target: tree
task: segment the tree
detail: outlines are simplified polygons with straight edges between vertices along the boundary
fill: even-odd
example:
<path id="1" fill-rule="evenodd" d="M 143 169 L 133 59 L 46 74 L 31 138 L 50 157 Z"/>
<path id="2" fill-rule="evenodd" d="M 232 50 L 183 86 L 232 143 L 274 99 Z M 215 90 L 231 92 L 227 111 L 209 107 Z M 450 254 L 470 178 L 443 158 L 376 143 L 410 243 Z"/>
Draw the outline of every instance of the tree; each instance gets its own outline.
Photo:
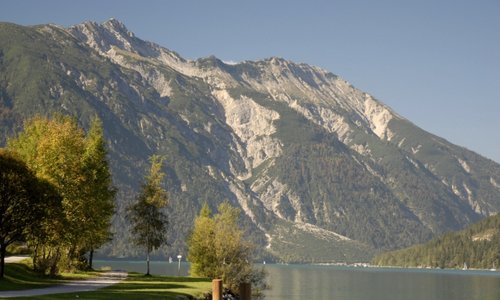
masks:
<path id="1" fill-rule="evenodd" d="M 188 240 L 189 251 L 188 254 L 188 259 L 191 263 L 191 274 L 195 276 L 206 277 L 213 279 L 218 278 L 222 278 L 220 269 L 221 265 L 221 260 L 217 255 L 216 251 L 214 251 L 215 245 L 216 230 L 215 221 L 212 217 L 211 212 L 206 202 L 201 209 L 199 214 L 194 221 L 194 226 Z"/>
<path id="2" fill-rule="evenodd" d="M 129 207 L 129 212 L 128 216 L 132 227 L 131 231 L 136 245 L 145 247 L 147 255 L 147 271 L 146 275 L 150 275 L 150 253 L 166 242 L 167 238 L 166 234 L 168 222 L 166 214 L 161 209 L 166 206 L 168 200 L 166 191 L 162 186 L 162 180 L 165 175 L 161 170 L 163 162 L 163 158 L 157 155 L 154 155 L 150 157 L 151 167 L 148 175 L 142 186 L 139 194 L 137 198 L 137 202 Z"/>
<path id="3" fill-rule="evenodd" d="M 6 251 L 6 247 L 13 242 L 22 240 L 27 232 L 31 229 L 47 219 L 47 212 L 51 209 L 60 204 L 60 197 L 56 194 L 51 186 L 43 181 L 39 181 L 33 173 L 28 168 L 24 162 L 11 152 L 0 148 L 0 279 L 4 274 L 4 266 Z"/>
<path id="4" fill-rule="evenodd" d="M 84 231 L 86 234 L 83 239 L 84 245 L 81 250 L 89 253 L 88 268 L 92 269 L 93 255 L 95 250 L 103 244 L 110 240 L 112 235 L 110 231 L 111 221 L 114 211 L 114 202 L 116 191 L 112 183 L 112 178 L 106 156 L 107 154 L 102 124 L 98 118 L 95 118 L 87 135 L 85 141 L 85 151 L 83 157 L 83 166 L 85 182 L 84 187 L 84 191 L 87 201 L 85 202 L 86 208 L 84 212 L 85 219 L 90 221 L 84 223 L 87 227 Z"/>
<path id="5" fill-rule="evenodd" d="M 50 119 L 38 116 L 26 121 L 24 125 L 24 130 L 15 138 L 8 140 L 8 146 L 19 154 L 36 176 L 54 186 L 56 190 L 62 197 L 62 213 L 58 216 L 64 219 L 57 222 L 58 226 L 47 226 L 45 233 L 35 229 L 32 236 L 33 240 L 31 244 L 38 250 L 34 252 L 34 261 L 39 262 L 40 271 L 50 269 L 51 274 L 61 268 L 70 269 L 83 266 L 81 262 L 84 254 L 105 242 L 110 236 L 109 231 L 110 219 L 113 212 L 113 204 L 114 190 L 111 185 L 111 178 L 107 164 L 102 129 L 99 122 L 95 120 L 87 137 L 83 129 L 79 127 L 75 119 L 69 116 L 55 115 Z"/>
<path id="6" fill-rule="evenodd" d="M 253 292 L 256 292 L 258 297 L 261 291 L 267 288 L 265 281 L 265 271 L 254 269 L 251 258 L 254 245 L 244 239 L 243 231 L 239 227 L 237 223 L 240 214 L 240 210 L 226 202 L 218 205 L 218 213 L 212 216 L 211 212 L 207 204 L 203 206 L 198 217 L 194 220 L 194 226 L 188 241 L 189 250 L 188 258 L 191 263 L 191 272 L 194 276 L 207 277 L 212 279 L 219 278 L 223 280 L 224 285 L 233 291 L 236 291 L 241 283 L 246 282 L 252 283 L 255 288 Z"/>
<path id="7" fill-rule="evenodd" d="M 32 251 L 33 269 L 37 272 L 44 274 L 49 274 L 53 276 L 57 275 L 60 266 L 59 262 L 65 254 L 61 245 L 66 245 L 66 235 L 69 230 L 69 226 L 66 220 L 62 205 L 62 198 L 55 187 L 45 180 L 38 179 L 40 184 L 40 190 L 39 194 L 44 196 L 38 201 L 44 204 L 44 218 L 40 218 L 38 222 L 33 224 L 26 229 L 26 241 L 29 247 Z"/>
<path id="8" fill-rule="evenodd" d="M 85 199 L 83 196 L 84 182 L 82 158 L 84 151 L 84 131 L 77 124 L 73 118 L 60 115 L 55 115 L 50 119 L 41 116 L 37 116 L 29 120 L 25 121 L 23 130 L 16 138 L 8 140 L 8 147 L 18 152 L 31 170 L 35 173 L 38 178 L 45 180 L 54 186 L 62 198 L 62 220 L 57 223 L 65 226 L 52 228 L 48 227 L 43 239 L 35 239 L 37 251 L 34 252 L 34 261 L 38 261 L 41 272 L 50 269 L 50 273 L 57 273 L 59 269 L 71 269 L 76 264 L 78 249 L 81 244 L 82 233 L 80 228 L 86 228 L 81 224 L 86 221 L 83 215 L 83 211 Z M 56 232 L 56 228 L 62 230 Z M 42 234 L 39 230 L 36 234 Z"/>

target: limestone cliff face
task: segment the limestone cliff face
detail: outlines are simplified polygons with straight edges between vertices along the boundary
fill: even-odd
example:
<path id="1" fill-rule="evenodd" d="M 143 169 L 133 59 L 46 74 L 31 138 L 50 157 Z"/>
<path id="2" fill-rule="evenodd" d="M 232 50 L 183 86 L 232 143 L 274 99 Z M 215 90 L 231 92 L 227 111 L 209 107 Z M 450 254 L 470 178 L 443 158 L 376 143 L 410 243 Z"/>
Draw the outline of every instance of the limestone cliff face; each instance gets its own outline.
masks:
<path id="1" fill-rule="evenodd" d="M 0 27 L 0 51 L 5 78 L 0 83 L 0 99 L 10 121 L 36 114 L 60 111 L 77 116 L 84 126 L 94 113 L 103 119 L 110 146 L 110 157 L 116 182 L 121 191 L 116 219 L 117 237 L 107 252 L 114 255 L 129 255 L 135 251 L 125 248 L 127 235 L 123 209 L 132 199 L 149 154 L 159 152 L 167 156 L 168 187 L 171 201 L 173 251 L 183 251 L 185 237 L 201 204 L 206 201 L 213 207 L 222 201 L 228 201 L 242 208 L 242 219 L 252 238 L 262 246 L 263 254 L 287 261 L 352 261 L 369 258 L 374 249 L 392 249 L 424 241 L 441 232 L 460 229 L 469 223 L 500 211 L 500 165 L 424 131 L 409 122 L 374 97 L 357 89 L 341 78 L 320 68 L 275 57 L 260 61 L 249 61 L 228 65 L 213 56 L 191 61 L 170 50 L 137 37 L 118 21 L 113 19 L 101 24 L 89 22 L 66 28 L 50 25 L 27 27 L 5 24 Z M 17 57 L 30 59 L 35 69 L 23 78 L 24 82 L 33 82 L 40 101 L 31 106 L 33 99 L 12 74 L 21 74 Z M 0 122 L 5 133 L 12 129 L 15 122 Z M 43 80 L 35 76 L 39 70 L 46 75 Z M 22 49 L 37 48 L 38 54 L 18 49 Z"/>

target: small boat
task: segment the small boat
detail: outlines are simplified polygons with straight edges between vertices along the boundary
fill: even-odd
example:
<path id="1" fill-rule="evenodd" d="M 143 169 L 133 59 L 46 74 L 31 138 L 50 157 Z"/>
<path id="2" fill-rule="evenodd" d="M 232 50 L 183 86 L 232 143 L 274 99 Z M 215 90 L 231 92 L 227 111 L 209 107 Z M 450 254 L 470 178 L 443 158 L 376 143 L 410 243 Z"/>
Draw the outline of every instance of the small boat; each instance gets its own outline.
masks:
<path id="1" fill-rule="evenodd" d="M 467 264 L 464 262 L 464 264 L 462 270 L 467 270 L 468 268 Z"/>
<path id="2" fill-rule="evenodd" d="M 169 257 L 169 263 L 172 263 L 173 261 L 172 257 Z"/>

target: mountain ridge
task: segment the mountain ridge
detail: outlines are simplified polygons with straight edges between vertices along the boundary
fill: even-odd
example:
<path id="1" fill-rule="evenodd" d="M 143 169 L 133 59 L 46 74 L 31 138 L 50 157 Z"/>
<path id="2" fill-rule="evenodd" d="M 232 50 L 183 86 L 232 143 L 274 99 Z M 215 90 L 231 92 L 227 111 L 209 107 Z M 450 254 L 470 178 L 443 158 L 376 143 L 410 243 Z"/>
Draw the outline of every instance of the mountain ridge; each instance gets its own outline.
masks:
<path id="1" fill-rule="evenodd" d="M 1 106 L 16 116 L 0 119 L 3 133 L 19 129 L 19 120 L 32 114 L 59 111 L 77 116 L 85 127 L 92 112 L 104 119 L 105 133 L 110 143 L 110 158 L 116 182 L 121 190 L 115 228 L 126 228 L 123 209 L 137 188 L 136 175 L 143 172 L 148 154 L 159 152 L 167 155 L 167 183 L 174 207 L 168 208 L 175 220 L 172 249 L 182 252 L 185 246 L 181 241 L 190 227 L 189 220 L 196 214 L 202 201 L 208 201 L 212 208 L 225 199 L 242 208 L 244 220 L 251 237 L 266 250 L 281 261 L 313 261 L 314 257 L 304 258 L 310 252 L 326 261 L 368 259 L 376 249 L 395 249 L 427 240 L 437 234 L 458 229 L 500 210 L 500 166 L 492 161 L 422 130 L 370 95 L 357 89 L 336 75 L 319 68 L 274 57 L 258 61 L 245 61 L 234 65 L 225 63 L 213 56 L 188 61 L 175 52 L 138 38 L 119 21 L 113 19 L 102 24 L 88 22 L 67 28 L 50 25 L 31 27 L 1 25 L 1 71 L 7 75 L 0 83 Z M 21 77 L 33 86 L 30 95 L 20 87 L 20 60 L 28 60 L 35 71 Z M 123 255 L 127 233 L 118 229 L 116 241 L 105 251 L 113 255 Z M 283 233 L 288 230 L 313 241 L 305 245 Z M 356 253 L 356 257 L 346 257 L 347 252 Z M 18 50 L 31 47 L 37 51 Z M 50 76 L 36 77 L 39 72 Z M 327 249 L 335 244 L 338 250 Z"/>

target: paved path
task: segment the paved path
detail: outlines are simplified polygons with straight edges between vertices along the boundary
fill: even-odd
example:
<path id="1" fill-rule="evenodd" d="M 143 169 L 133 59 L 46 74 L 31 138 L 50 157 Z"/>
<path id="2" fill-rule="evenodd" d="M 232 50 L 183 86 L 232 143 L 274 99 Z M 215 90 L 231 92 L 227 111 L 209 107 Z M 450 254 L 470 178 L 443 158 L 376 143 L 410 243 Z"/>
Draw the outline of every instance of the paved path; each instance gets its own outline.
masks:
<path id="1" fill-rule="evenodd" d="M 32 289 L 11 291 L 0 291 L 0 298 L 5 298 L 24 297 L 44 295 L 55 294 L 69 293 L 93 291 L 102 288 L 115 284 L 123 280 L 127 277 L 127 273 L 120 271 L 111 271 L 102 274 L 101 276 L 91 279 L 70 281 L 67 283 L 50 287 L 36 289 Z M 9 257 L 10 262 L 16 262 L 24 259 L 27 257 Z"/>
<path id="2" fill-rule="evenodd" d="M 5 257 L 5 263 L 14 263 L 19 262 L 27 258 L 29 258 L 29 256 L 7 256 L 9 257 Z"/>

